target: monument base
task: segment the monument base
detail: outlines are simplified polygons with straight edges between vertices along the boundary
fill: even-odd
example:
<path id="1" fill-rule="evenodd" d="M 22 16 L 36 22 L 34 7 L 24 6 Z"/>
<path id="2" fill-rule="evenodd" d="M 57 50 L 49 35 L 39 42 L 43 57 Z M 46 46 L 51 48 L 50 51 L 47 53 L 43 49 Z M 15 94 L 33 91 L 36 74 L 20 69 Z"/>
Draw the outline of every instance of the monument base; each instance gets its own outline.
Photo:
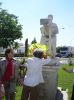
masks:
<path id="1" fill-rule="evenodd" d="M 58 73 L 57 72 L 58 66 L 44 66 L 43 69 L 43 73 L 44 83 L 40 84 L 40 91 L 39 100 L 55 100 L 57 91 L 58 77 Z"/>

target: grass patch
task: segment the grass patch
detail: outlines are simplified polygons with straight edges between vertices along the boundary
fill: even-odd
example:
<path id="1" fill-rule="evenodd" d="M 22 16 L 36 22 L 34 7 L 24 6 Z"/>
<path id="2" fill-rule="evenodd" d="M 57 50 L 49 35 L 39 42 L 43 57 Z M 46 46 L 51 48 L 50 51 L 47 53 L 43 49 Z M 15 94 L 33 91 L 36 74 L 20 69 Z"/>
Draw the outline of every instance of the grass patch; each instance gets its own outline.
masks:
<path id="1" fill-rule="evenodd" d="M 17 86 L 16 91 L 16 99 L 14 100 L 21 100 L 21 96 L 22 90 L 22 86 Z"/>
<path id="2" fill-rule="evenodd" d="M 62 87 L 63 90 L 68 89 L 69 91 L 68 90 L 69 100 L 71 100 L 72 91 L 72 87 L 74 83 L 74 73 L 70 73 L 66 72 L 62 69 L 61 69 L 58 74 L 58 86 Z M 74 68 L 74 66 L 62 65 L 62 68 L 66 68 L 65 67 L 69 69 L 70 68 Z"/>

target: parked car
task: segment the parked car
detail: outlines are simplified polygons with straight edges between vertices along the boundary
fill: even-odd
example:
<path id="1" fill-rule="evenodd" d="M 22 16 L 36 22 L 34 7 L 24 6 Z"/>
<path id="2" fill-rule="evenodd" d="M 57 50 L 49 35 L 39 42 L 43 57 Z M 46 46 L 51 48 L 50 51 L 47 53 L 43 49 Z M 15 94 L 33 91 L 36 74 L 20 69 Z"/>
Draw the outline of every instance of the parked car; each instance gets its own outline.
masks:
<path id="1" fill-rule="evenodd" d="M 62 55 L 59 53 L 57 53 L 55 57 L 60 57 L 61 59 Z"/>
<path id="2" fill-rule="evenodd" d="M 69 52 L 67 52 L 66 55 L 66 57 L 73 57 L 73 53 Z"/>

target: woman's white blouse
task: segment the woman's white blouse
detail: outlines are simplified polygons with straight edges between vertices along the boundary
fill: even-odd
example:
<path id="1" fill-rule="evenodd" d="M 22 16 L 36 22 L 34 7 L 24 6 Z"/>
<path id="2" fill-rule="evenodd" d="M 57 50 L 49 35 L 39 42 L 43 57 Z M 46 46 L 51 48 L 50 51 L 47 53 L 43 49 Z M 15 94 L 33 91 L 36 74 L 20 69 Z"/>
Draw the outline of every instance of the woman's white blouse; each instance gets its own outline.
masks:
<path id="1" fill-rule="evenodd" d="M 39 84 L 39 83 L 43 83 L 44 82 L 42 74 L 42 66 L 49 63 L 50 61 L 51 63 L 51 59 L 50 58 L 46 59 L 42 59 L 34 57 L 32 58 L 28 58 L 27 63 L 25 65 L 27 68 L 27 72 L 25 77 L 24 78 L 24 85 L 30 86 L 33 87 Z"/>

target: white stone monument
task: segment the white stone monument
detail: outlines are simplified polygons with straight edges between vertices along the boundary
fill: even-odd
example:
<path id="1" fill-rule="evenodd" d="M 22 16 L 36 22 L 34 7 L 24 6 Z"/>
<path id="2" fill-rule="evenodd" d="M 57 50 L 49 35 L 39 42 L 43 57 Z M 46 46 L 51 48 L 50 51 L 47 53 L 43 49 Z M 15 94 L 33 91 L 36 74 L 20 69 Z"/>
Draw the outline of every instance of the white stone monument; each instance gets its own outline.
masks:
<path id="1" fill-rule="evenodd" d="M 52 15 L 48 15 L 48 18 L 44 19 L 40 19 L 40 24 L 43 25 L 40 29 L 41 31 L 42 36 L 41 34 L 41 39 L 40 43 L 43 44 L 47 45 L 49 48 L 48 53 L 51 53 L 54 57 L 56 54 L 56 35 L 58 32 L 58 28 L 56 24 L 52 22 L 53 18 L 53 16 Z"/>
<path id="2" fill-rule="evenodd" d="M 48 52 L 52 54 L 54 58 L 53 59 L 52 63 L 47 65 L 43 66 L 43 71 L 44 85 L 43 83 L 40 87 L 41 92 L 40 90 L 40 95 L 39 100 L 55 100 L 56 98 L 57 89 L 58 77 L 57 78 L 58 74 L 57 72 L 60 67 L 59 64 L 57 65 L 58 64 L 54 63 L 55 60 L 55 63 L 57 59 L 57 62 L 60 62 L 58 61 L 60 60 L 55 58 L 56 50 L 56 35 L 58 32 L 58 28 L 56 24 L 52 22 L 53 18 L 53 16 L 52 15 L 48 15 L 48 18 L 46 19 L 42 19 L 40 20 L 40 24 L 43 25 L 40 29 L 41 31 L 41 35 L 42 33 L 41 38 L 41 42 L 40 40 L 41 44 L 44 44 L 48 46 L 49 47 L 49 51 Z"/>

